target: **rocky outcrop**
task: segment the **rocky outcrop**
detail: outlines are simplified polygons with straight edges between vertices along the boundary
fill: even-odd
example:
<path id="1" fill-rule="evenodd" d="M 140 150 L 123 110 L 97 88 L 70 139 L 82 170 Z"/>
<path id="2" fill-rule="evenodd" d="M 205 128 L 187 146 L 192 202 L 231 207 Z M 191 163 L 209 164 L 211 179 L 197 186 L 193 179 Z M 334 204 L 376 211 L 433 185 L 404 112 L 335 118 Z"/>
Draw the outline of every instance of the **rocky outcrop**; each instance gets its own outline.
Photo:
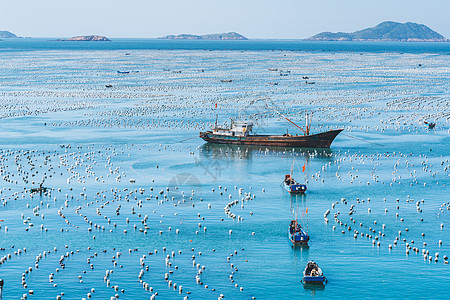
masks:
<path id="1" fill-rule="evenodd" d="M 213 34 L 199 35 L 186 34 L 174 35 L 169 35 L 162 37 L 158 38 L 161 39 L 173 39 L 194 40 L 248 40 L 247 38 L 242 35 L 235 32 L 230 32 L 228 33 Z"/>
<path id="2" fill-rule="evenodd" d="M 67 39 L 61 39 L 58 41 L 110 41 L 107 37 L 103 36 L 93 35 L 89 35 L 91 36 L 78 36 Z"/>

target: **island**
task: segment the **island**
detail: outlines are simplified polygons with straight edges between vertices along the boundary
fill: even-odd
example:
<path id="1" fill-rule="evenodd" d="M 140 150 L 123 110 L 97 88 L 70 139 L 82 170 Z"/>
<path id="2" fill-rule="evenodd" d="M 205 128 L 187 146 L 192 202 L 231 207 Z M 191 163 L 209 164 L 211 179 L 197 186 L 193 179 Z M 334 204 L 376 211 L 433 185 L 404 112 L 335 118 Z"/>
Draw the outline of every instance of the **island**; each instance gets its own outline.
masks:
<path id="1" fill-rule="evenodd" d="M 329 32 L 323 32 L 306 39 L 310 41 L 383 41 L 432 42 L 448 42 L 448 39 L 424 25 L 410 22 L 404 23 L 400 23 L 389 21 L 381 23 L 374 27 L 368 28 L 350 33 L 340 32 L 335 33 Z"/>
<path id="2" fill-rule="evenodd" d="M 91 36 L 78 36 L 67 39 L 58 39 L 58 41 L 110 41 L 107 37 L 103 36 L 93 35 L 89 35 Z"/>
<path id="3" fill-rule="evenodd" d="M 227 33 L 212 34 L 200 35 L 187 34 L 173 35 L 168 35 L 163 37 L 157 38 L 160 39 L 167 39 L 188 40 L 247 40 L 249 39 L 239 33 L 233 32 L 229 32 Z"/>
<path id="4" fill-rule="evenodd" d="M 0 38 L 17 38 L 19 37 L 14 34 L 8 31 L 0 31 Z"/>

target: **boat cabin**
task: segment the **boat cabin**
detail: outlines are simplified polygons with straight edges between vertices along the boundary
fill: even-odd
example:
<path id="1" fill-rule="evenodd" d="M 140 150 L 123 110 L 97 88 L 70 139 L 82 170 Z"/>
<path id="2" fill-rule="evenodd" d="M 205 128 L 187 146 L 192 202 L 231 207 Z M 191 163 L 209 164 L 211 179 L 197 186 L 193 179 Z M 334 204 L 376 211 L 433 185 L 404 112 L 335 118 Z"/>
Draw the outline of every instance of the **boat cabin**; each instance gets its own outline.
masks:
<path id="1" fill-rule="evenodd" d="M 231 124 L 231 128 L 229 129 L 223 128 L 219 128 L 217 127 L 213 129 L 213 134 L 229 136 L 234 136 L 241 137 L 248 136 L 250 132 L 252 132 L 253 123 L 252 122 L 240 121 L 232 121 Z"/>

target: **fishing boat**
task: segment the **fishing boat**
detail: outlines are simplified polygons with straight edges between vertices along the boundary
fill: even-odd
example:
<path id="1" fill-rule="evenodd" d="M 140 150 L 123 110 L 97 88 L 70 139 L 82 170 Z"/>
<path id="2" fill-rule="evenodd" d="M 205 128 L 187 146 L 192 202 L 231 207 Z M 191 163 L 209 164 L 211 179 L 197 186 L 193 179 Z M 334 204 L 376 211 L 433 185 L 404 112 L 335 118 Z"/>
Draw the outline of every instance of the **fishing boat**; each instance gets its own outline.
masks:
<path id="1" fill-rule="evenodd" d="M 231 120 L 231 128 L 221 128 L 217 126 L 217 119 L 214 127 L 212 130 L 204 132 L 200 132 L 200 137 L 207 142 L 213 143 L 226 144 L 248 145 L 267 146 L 295 147 L 308 148 L 329 148 L 331 144 L 338 134 L 344 130 L 342 129 L 337 129 L 315 134 L 310 134 L 310 119 L 308 115 L 306 115 L 306 129 L 304 129 L 282 115 L 287 120 L 298 128 L 303 131 L 304 135 L 293 135 L 288 133 L 281 135 L 263 135 L 251 134 L 253 127 L 253 123 L 248 121 L 237 121 Z"/>
<path id="2" fill-rule="evenodd" d="M 32 188 L 30 189 L 30 193 L 35 194 L 39 193 L 40 194 L 47 192 L 48 188 L 43 186 L 43 182 L 41 183 L 40 184 L 38 188 Z"/>
<path id="3" fill-rule="evenodd" d="M 430 130 L 435 128 L 436 124 L 437 123 L 429 122 L 428 123 L 425 119 L 424 124 L 428 125 L 428 129 L 430 129 Z"/>
<path id="4" fill-rule="evenodd" d="M 303 284 L 323 284 L 327 281 L 325 276 L 324 276 L 322 271 L 320 267 L 313 261 L 309 261 L 303 272 L 303 276 L 302 280 Z"/>
<path id="5" fill-rule="evenodd" d="M 289 226 L 288 234 L 289 238 L 293 245 L 307 245 L 307 244 L 309 240 L 309 236 L 304 230 L 301 225 L 296 221 L 298 220 L 292 220 Z"/>
<path id="6" fill-rule="evenodd" d="M 306 184 L 301 184 L 296 182 L 293 177 L 293 171 L 295 159 L 295 156 L 291 167 L 291 172 L 290 174 L 286 174 L 283 182 L 285 190 L 291 194 L 296 194 L 305 192 L 307 188 Z"/>
<path id="7" fill-rule="evenodd" d="M 292 193 L 290 194 L 303 193 L 306 191 L 307 187 L 305 184 L 300 184 L 295 181 L 290 174 L 286 174 L 285 177 L 284 182 L 284 186 L 287 192 Z"/>

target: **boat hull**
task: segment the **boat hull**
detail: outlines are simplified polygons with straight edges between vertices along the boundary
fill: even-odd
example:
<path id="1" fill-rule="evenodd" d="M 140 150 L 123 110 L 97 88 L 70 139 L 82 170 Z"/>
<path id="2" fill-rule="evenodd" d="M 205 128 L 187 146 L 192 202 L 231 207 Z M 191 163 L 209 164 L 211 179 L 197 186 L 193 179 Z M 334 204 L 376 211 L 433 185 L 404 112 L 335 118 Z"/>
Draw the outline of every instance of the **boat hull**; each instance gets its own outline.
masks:
<path id="1" fill-rule="evenodd" d="M 300 136 L 282 135 L 259 135 L 237 136 L 228 136 L 215 134 L 211 131 L 204 132 L 200 132 L 200 138 L 208 142 L 213 143 L 225 144 L 246 145 L 269 146 L 294 147 L 307 148 L 329 148 L 331 144 L 336 137 L 343 129 L 338 129 L 317 134 Z"/>
<path id="2" fill-rule="evenodd" d="M 289 239 L 293 245 L 307 245 L 310 237 L 305 234 L 296 235 L 292 234 L 289 233 Z"/>
<path id="3" fill-rule="evenodd" d="M 324 284 L 326 280 L 325 276 L 321 275 L 323 276 L 304 276 L 303 279 L 302 278 L 304 284 Z"/>
<path id="4" fill-rule="evenodd" d="M 302 184 L 295 184 L 289 185 L 285 183 L 284 184 L 285 190 L 291 194 L 301 194 L 305 193 L 306 189 L 307 189 L 306 185 Z"/>

